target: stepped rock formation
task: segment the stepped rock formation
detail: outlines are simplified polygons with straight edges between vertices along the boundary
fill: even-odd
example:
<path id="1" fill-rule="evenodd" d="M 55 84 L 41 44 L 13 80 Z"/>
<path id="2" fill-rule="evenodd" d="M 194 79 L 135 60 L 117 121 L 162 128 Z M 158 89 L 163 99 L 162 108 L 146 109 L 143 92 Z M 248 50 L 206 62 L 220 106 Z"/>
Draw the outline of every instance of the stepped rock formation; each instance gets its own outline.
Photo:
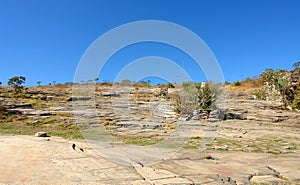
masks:
<path id="1" fill-rule="evenodd" d="M 36 119 L 58 115 L 62 117 L 66 114 L 74 114 L 86 121 L 88 128 L 95 129 L 104 125 L 105 129 L 122 141 L 126 142 L 127 137 L 136 139 L 142 137 L 161 140 L 170 136 L 176 130 L 178 125 L 186 125 L 186 129 L 194 129 L 186 144 L 176 154 L 155 163 L 148 163 L 144 161 L 133 161 L 130 166 L 123 165 L 102 156 L 85 140 L 68 140 L 57 137 L 45 138 L 41 137 L 9 135 L 0 135 L 0 184 L 202 184 L 206 185 L 229 184 L 300 184 L 300 113 L 282 110 L 281 105 L 270 102 L 254 100 L 249 94 L 242 94 L 226 91 L 226 106 L 214 111 L 196 111 L 192 114 L 181 118 L 174 111 L 174 102 L 166 97 L 158 96 L 156 88 L 125 88 L 112 91 L 110 87 L 100 87 L 93 98 L 71 95 L 71 88 L 59 89 L 51 88 L 28 93 L 31 98 L 42 99 L 43 106 L 38 107 L 21 101 L 16 101 L 1 94 L 1 106 L 6 113 L 26 116 Z M 153 150 L 152 156 L 167 156 L 166 150 Z M 81 148 L 84 152 L 72 149 L 73 144 Z M 210 133 L 214 136 L 209 141 L 203 142 Z M 73 105 L 79 106 L 73 113 Z M 127 157 L 126 152 L 117 154 Z M 119 141 L 108 146 L 117 145 Z"/>

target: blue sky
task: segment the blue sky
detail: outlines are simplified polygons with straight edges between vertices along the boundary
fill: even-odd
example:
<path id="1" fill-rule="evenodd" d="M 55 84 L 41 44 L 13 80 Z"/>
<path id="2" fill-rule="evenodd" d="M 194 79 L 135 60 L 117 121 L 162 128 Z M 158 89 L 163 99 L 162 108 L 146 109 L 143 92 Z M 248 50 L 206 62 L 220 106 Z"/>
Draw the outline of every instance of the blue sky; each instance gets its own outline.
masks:
<path id="1" fill-rule="evenodd" d="M 1 67 L 0 80 L 5 85 L 11 76 L 22 75 L 26 77 L 28 86 L 36 85 L 36 81 L 42 81 L 42 85 L 55 81 L 61 83 L 72 81 L 78 64 L 86 49 L 91 45 L 93 41 L 106 32 L 116 27 L 133 21 L 152 20 L 160 20 L 172 22 L 187 28 L 197 34 L 211 49 L 220 65 L 226 80 L 231 82 L 243 78 L 257 76 L 267 68 L 282 69 L 292 69 L 292 64 L 300 60 L 300 1 L 294 0 L 195 0 L 115 0 L 0 0 L 0 61 Z M 153 55 L 171 58 L 180 65 L 185 61 L 185 68 L 195 81 L 200 81 L 205 77 L 195 69 L 193 61 L 185 54 L 169 46 L 145 43 L 144 45 L 139 44 L 125 48 L 113 56 L 99 77 L 102 80 L 112 81 L 120 70 L 130 61 L 142 57 Z"/>

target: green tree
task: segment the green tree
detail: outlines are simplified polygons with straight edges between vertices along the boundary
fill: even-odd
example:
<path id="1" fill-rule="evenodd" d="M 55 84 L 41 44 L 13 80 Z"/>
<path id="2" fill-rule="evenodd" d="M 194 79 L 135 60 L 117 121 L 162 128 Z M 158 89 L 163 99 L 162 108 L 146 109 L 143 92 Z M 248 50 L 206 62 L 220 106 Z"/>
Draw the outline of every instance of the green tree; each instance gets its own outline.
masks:
<path id="1" fill-rule="evenodd" d="M 37 82 L 38 86 L 41 86 L 41 81 L 39 81 Z"/>
<path id="2" fill-rule="evenodd" d="M 24 88 L 23 84 L 25 83 L 26 79 L 24 76 L 17 76 L 10 78 L 8 81 L 8 85 L 13 87 L 16 94 L 17 94 L 21 93 Z"/>
<path id="3" fill-rule="evenodd" d="M 240 86 L 242 84 L 238 81 L 234 81 L 233 84 L 235 86 Z"/>
<path id="4" fill-rule="evenodd" d="M 295 69 L 300 69 L 300 61 L 296 62 L 293 64 L 293 66 Z"/>
<path id="5" fill-rule="evenodd" d="M 275 72 L 275 70 L 270 68 L 267 68 L 262 74 L 261 72 L 260 79 L 264 82 L 268 82 L 272 80 L 273 75 Z"/>

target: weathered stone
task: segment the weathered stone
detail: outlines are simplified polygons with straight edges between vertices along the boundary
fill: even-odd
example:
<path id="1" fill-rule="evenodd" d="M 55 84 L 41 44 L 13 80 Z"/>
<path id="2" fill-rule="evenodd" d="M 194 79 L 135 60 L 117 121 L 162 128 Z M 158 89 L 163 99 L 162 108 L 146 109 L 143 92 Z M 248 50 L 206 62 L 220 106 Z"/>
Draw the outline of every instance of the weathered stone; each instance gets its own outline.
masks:
<path id="1" fill-rule="evenodd" d="M 250 181 L 250 182 L 254 184 L 254 183 L 257 184 L 268 184 L 285 185 L 292 184 L 285 180 L 281 179 L 277 177 L 275 177 L 272 175 L 261 175 L 259 176 L 253 176 Z"/>
<path id="2" fill-rule="evenodd" d="M 210 111 L 211 110 L 194 110 L 192 114 L 192 116 L 191 120 L 203 120 L 208 119 Z"/>
<path id="3" fill-rule="evenodd" d="M 71 97 L 66 100 L 68 101 L 84 101 L 89 100 L 92 98 L 90 97 Z"/>
<path id="4" fill-rule="evenodd" d="M 118 93 L 114 92 L 103 92 L 102 91 L 101 96 L 108 97 L 117 97 L 120 95 Z"/>
<path id="5" fill-rule="evenodd" d="M 35 135 L 35 137 L 48 137 L 47 132 L 37 132 Z"/>
<path id="6" fill-rule="evenodd" d="M 1 103 L 2 105 L 3 106 L 9 109 L 15 108 L 26 109 L 31 109 L 33 108 L 32 104 L 29 103 L 17 102 L 10 101 L 6 102 L 5 101 Z"/>
<path id="7" fill-rule="evenodd" d="M 7 109 L 7 113 L 10 115 L 17 114 L 21 115 L 22 113 L 23 112 L 17 109 Z"/>
<path id="8" fill-rule="evenodd" d="M 228 112 L 226 111 L 224 116 L 224 120 L 231 119 L 246 120 L 247 118 L 247 111 L 245 112 Z"/>
<path id="9" fill-rule="evenodd" d="M 43 91 L 28 91 L 27 94 L 34 95 L 44 95 L 47 93 Z"/>
<path id="10" fill-rule="evenodd" d="M 217 110 L 214 110 L 209 113 L 209 117 L 208 120 L 212 122 L 214 122 L 216 120 L 223 120 L 224 118 L 224 111 L 220 109 L 215 109 Z"/>
<path id="11" fill-rule="evenodd" d="M 184 121 L 190 121 L 193 116 L 192 114 L 186 114 L 182 115 L 179 119 L 179 120 Z"/>
<path id="12" fill-rule="evenodd" d="M 187 137 L 187 142 L 195 145 L 195 149 L 180 148 L 174 157 L 166 158 L 157 163 L 149 164 L 142 160 L 132 161 L 133 166 L 126 167 L 108 159 L 95 152 L 85 140 L 77 140 L 71 141 L 51 136 L 51 142 L 46 142 L 49 138 L 37 138 L 26 136 L 0 136 L 0 162 L 0 184 L 148 184 L 217 184 L 248 184 L 252 183 L 287 184 L 299 184 L 299 144 L 300 113 L 282 110 L 276 104 L 251 99 L 243 93 L 237 95 L 233 93 L 228 96 L 227 106 L 219 107 L 213 114 L 205 110 L 195 111 L 191 114 L 183 115 L 181 121 L 174 117 L 172 99 L 156 96 L 153 89 L 141 88 L 128 95 L 129 91 L 116 91 L 120 96 L 110 97 L 111 88 L 103 88 L 100 92 L 108 95 L 95 97 L 95 102 L 80 98 L 73 102 L 65 101 L 71 92 L 60 92 L 48 88 L 47 93 L 55 96 L 59 101 L 45 103 L 42 110 L 28 109 L 21 107 L 12 110 L 37 119 L 45 115 L 50 116 L 74 113 L 80 119 L 85 120 L 78 126 L 83 130 L 89 127 L 93 132 L 102 127 L 107 120 L 106 130 L 126 139 L 129 135 L 132 139 L 147 138 L 152 139 L 173 137 L 173 133 L 184 126 L 180 136 Z M 117 151 L 111 155 L 119 156 L 123 159 L 130 160 L 135 159 L 135 152 L 128 154 L 128 147 L 124 146 L 125 150 L 121 152 Z M 153 152 L 146 152 L 151 156 L 157 157 L 161 156 L 165 157 L 163 149 L 158 149 Z M 76 143 L 84 148 L 84 152 L 72 150 L 71 143 Z M 122 142 L 116 142 L 103 150 L 115 147 Z M 81 109 L 73 111 L 73 103 L 77 104 Z M 193 131 L 193 135 L 187 135 L 188 131 Z M 5 96 L 1 103 L 7 101 Z M 138 149 L 144 151 L 143 145 Z M 181 138 L 174 137 L 176 141 Z M 17 172 L 22 168 L 22 173 Z M 209 117 L 209 122 L 205 120 Z"/>

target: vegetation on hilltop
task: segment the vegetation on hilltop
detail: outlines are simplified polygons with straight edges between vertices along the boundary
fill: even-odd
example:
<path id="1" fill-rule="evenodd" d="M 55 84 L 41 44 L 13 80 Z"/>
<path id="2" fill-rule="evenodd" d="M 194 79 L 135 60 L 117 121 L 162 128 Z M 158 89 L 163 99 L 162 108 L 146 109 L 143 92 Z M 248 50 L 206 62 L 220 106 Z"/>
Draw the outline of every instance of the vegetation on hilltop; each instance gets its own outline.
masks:
<path id="1" fill-rule="evenodd" d="M 8 85 L 13 87 L 16 94 L 18 94 L 22 93 L 22 92 L 24 88 L 23 84 L 25 83 L 26 79 L 24 76 L 17 76 L 10 78 L 8 81 Z"/>
<path id="2" fill-rule="evenodd" d="M 283 103 L 284 108 L 292 110 L 300 110 L 300 61 L 293 64 L 294 69 L 290 71 L 286 70 L 278 69 L 277 70 L 269 68 L 262 72 L 258 78 L 248 78 L 240 82 L 236 81 L 231 85 L 229 89 L 236 89 L 246 91 L 251 91 L 256 99 L 279 102 Z"/>
<path id="3" fill-rule="evenodd" d="M 294 65 L 295 69 L 291 71 L 283 70 L 266 69 L 260 76 L 260 79 L 263 83 L 263 87 L 260 91 L 256 93 L 258 97 L 264 100 L 277 100 L 281 101 L 284 105 L 285 108 L 292 109 L 300 110 L 300 69 L 296 62 Z"/>

